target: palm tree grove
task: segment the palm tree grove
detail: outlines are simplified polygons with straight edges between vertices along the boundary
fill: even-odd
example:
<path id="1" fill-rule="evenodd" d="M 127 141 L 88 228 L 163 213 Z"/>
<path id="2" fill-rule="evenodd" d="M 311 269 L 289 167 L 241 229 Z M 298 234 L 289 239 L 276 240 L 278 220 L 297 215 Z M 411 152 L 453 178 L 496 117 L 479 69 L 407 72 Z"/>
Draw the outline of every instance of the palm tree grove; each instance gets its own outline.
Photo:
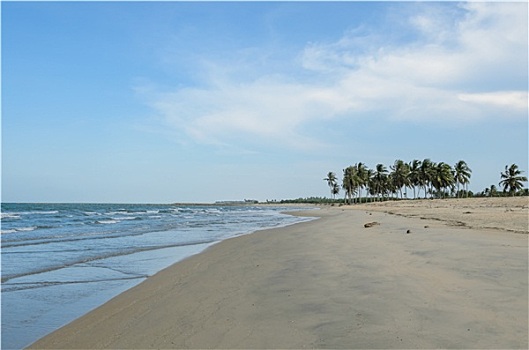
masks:
<path id="1" fill-rule="evenodd" d="M 468 189 L 471 177 L 472 171 L 466 162 L 462 160 L 453 165 L 443 162 L 434 162 L 429 159 L 415 160 L 408 162 L 398 159 L 388 167 L 383 164 L 377 164 L 372 170 L 363 163 L 357 163 L 344 169 L 341 184 L 335 172 L 329 172 L 324 179 L 329 187 L 333 201 L 342 189 L 345 202 L 349 204 L 371 201 L 380 201 L 392 199 L 425 198 L 459 198 L 491 196 L 505 196 L 528 195 L 528 189 L 523 187 L 523 183 L 527 181 L 527 177 L 522 175 L 523 171 L 515 164 L 505 166 L 505 171 L 501 172 L 499 186 L 503 188 L 503 192 L 499 192 L 496 186 L 492 185 L 480 193 L 474 193 Z"/>

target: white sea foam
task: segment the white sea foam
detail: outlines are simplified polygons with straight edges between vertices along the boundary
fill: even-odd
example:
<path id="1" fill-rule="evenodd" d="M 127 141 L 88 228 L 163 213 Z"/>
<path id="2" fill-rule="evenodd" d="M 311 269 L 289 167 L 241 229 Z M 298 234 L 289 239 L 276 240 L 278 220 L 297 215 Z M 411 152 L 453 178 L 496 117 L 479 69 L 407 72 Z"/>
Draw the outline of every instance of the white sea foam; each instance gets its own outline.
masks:
<path id="1" fill-rule="evenodd" d="M 38 228 L 35 226 L 30 226 L 32 227 L 28 227 L 16 228 L 16 231 L 23 232 L 33 231 L 34 230 Z"/>
<path id="2" fill-rule="evenodd" d="M 0 215 L 1 219 L 20 219 L 20 215 L 19 214 L 11 213 L 6 213 L 2 212 Z"/>
<path id="3" fill-rule="evenodd" d="M 117 220 L 99 220 L 95 222 L 98 224 L 115 224 L 121 221 Z"/>
<path id="4" fill-rule="evenodd" d="M 127 216 L 123 217 L 112 217 L 113 220 L 121 221 L 122 220 L 135 220 L 139 217 L 133 216 Z"/>
<path id="5" fill-rule="evenodd" d="M 25 211 L 9 213 L 2 213 L 4 214 L 11 215 L 9 214 L 16 215 L 44 215 L 57 214 L 60 212 L 58 211 L 55 210 L 51 211 Z"/>
<path id="6" fill-rule="evenodd" d="M 1 230 L 1 234 L 6 234 L 18 232 L 14 229 L 9 229 L 7 230 Z"/>

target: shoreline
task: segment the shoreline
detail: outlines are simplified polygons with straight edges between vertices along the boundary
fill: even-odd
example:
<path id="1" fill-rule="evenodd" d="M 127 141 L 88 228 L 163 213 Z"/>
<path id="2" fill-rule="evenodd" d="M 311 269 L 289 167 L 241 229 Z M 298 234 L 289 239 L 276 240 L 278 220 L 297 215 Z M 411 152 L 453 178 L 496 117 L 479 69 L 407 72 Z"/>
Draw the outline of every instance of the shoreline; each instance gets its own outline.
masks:
<path id="1" fill-rule="evenodd" d="M 2 269 L 2 348 L 21 349 L 92 310 L 164 268 L 205 249 L 209 245 L 232 236 L 247 234 L 266 227 L 277 227 L 304 220 L 293 216 L 281 214 L 280 210 L 292 209 L 292 207 L 270 207 L 262 208 L 250 206 L 232 207 L 182 207 L 135 204 L 127 205 L 58 204 L 52 205 L 23 204 L 5 206 L 7 221 L 1 229 L 12 228 L 15 234 L 3 234 Z M 34 241 L 41 237 L 39 245 L 33 246 Z M 26 231 L 15 229 L 20 227 L 30 228 Z"/>
<path id="2" fill-rule="evenodd" d="M 158 273 L 82 317 L 32 344 L 29 348 L 433 348 L 523 348 L 527 346 L 527 236 L 505 231 L 452 226 L 431 218 L 402 217 L 375 210 L 367 207 L 328 207 L 294 214 L 320 218 L 280 228 L 264 230 L 223 241 Z M 375 227 L 363 228 L 365 222 L 379 222 Z"/>

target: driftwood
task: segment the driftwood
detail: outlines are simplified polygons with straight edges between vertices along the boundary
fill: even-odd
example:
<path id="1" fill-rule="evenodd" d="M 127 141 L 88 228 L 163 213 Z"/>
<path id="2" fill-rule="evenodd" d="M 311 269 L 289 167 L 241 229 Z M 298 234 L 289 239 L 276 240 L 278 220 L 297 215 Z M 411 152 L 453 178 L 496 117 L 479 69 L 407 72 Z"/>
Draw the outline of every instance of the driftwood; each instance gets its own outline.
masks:
<path id="1" fill-rule="evenodd" d="M 380 225 L 380 223 L 376 222 L 371 222 L 364 224 L 365 229 L 366 228 L 369 228 L 374 226 L 376 225 Z"/>

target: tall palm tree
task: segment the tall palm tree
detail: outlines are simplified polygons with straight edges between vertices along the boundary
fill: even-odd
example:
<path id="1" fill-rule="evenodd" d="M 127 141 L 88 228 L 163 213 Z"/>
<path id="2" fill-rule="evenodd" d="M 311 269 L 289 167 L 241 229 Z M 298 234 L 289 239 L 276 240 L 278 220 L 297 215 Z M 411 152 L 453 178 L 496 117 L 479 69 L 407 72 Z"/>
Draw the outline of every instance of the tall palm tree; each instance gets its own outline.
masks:
<path id="1" fill-rule="evenodd" d="M 373 184 L 372 179 L 374 172 L 375 171 L 371 169 L 367 169 L 365 177 L 365 185 L 367 193 L 367 194 L 369 197 L 369 201 L 374 201 L 373 192 Z"/>
<path id="2" fill-rule="evenodd" d="M 420 188 L 421 184 L 421 177 L 420 179 L 421 172 L 420 174 L 421 161 L 417 160 L 413 160 L 409 165 L 409 182 L 413 189 L 413 193 L 414 193 L 413 197 L 416 198 L 416 187 Z"/>
<path id="3" fill-rule="evenodd" d="M 345 191 L 345 195 L 348 200 L 349 204 L 351 204 L 354 193 L 355 194 L 357 186 L 357 182 L 356 167 L 354 166 L 350 166 L 343 170 L 343 174 L 342 187 Z"/>
<path id="4" fill-rule="evenodd" d="M 385 192 L 387 193 L 388 199 L 391 195 L 391 198 L 398 198 L 398 189 L 395 183 L 394 176 L 393 178 L 392 173 L 389 173 L 385 184 Z"/>
<path id="5" fill-rule="evenodd" d="M 503 190 L 505 193 L 508 187 L 509 192 L 513 197 L 517 191 L 523 188 L 523 182 L 527 182 L 527 177 L 521 175 L 524 171 L 519 170 L 517 164 L 513 164 L 509 167 L 505 165 L 505 172 L 501 172 L 501 179 L 502 179 L 499 183 L 500 186 L 503 186 Z"/>
<path id="6" fill-rule="evenodd" d="M 421 164 L 419 174 L 420 172 L 420 183 L 422 187 L 423 185 L 424 191 L 424 197 L 426 200 L 427 194 L 427 187 L 430 187 L 430 192 L 432 192 L 432 179 L 434 174 L 434 170 L 435 164 L 431 160 L 427 158 L 422 161 Z"/>
<path id="7" fill-rule="evenodd" d="M 332 194 L 334 199 L 335 197 L 334 189 L 336 184 L 337 186 L 337 179 L 335 173 L 331 172 L 330 171 L 327 175 L 327 177 L 322 180 L 327 181 L 327 183 L 331 191 L 331 196 Z"/>
<path id="8" fill-rule="evenodd" d="M 361 203 L 361 192 L 363 188 L 367 186 L 369 173 L 367 168 L 364 163 L 359 162 L 361 163 L 356 164 L 356 179 L 358 190 L 358 202 Z"/>
<path id="9" fill-rule="evenodd" d="M 382 197 L 385 192 L 385 188 L 387 187 L 387 179 L 388 175 L 387 172 L 387 168 L 382 164 L 377 164 L 372 176 L 372 184 L 374 191 L 373 191 L 377 196 L 379 195 Z"/>
<path id="10" fill-rule="evenodd" d="M 456 163 L 454 167 L 455 177 L 454 179 L 457 187 L 457 195 L 459 198 L 459 185 L 461 184 L 465 187 L 467 186 L 470 181 L 470 179 L 472 171 L 468 166 L 465 161 L 461 160 Z M 468 198 L 468 192 L 467 190 L 466 195 Z"/>
<path id="11" fill-rule="evenodd" d="M 391 174 L 393 182 L 396 187 L 400 192 L 401 198 L 403 198 L 402 187 L 406 187 L 410 184 L 409 177 L 409 168 L 408 164 L 401 160 L 396 160 L 393 166 L 389 167 L 394 171 Z"/>
<path id="12" fill-rule="evenodd" d="M 436 165 L 435 170 L 434 176 L 432 180 L 432 184 L 439 193 L 442 199 L 444 197 L 444 193 L 446 188 L 453 187 L 454 183 L 454 175 L 451 167 L 448 163 L 441 162 Z"/>

